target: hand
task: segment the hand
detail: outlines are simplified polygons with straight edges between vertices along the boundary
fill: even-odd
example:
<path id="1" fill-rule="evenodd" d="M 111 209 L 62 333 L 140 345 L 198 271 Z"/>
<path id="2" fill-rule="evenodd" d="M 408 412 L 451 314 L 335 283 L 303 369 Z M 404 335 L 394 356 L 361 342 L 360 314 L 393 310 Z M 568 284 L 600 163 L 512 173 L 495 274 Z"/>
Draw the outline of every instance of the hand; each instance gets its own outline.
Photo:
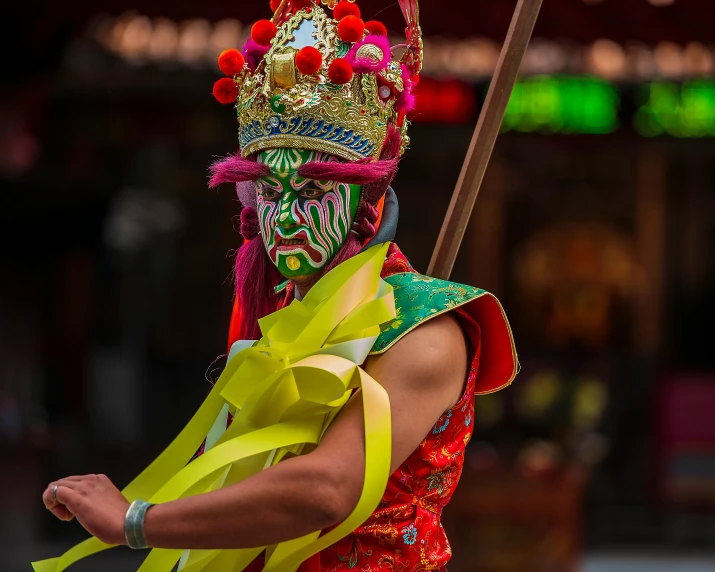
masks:
<path id="1" fill-rule="evenodd" d="M 60 520 L 69 521 L 76 517 L 79 523 L 91 534 L 106 544 L 114 545 L 125 544 L 124 527 L 124 518 L 130 504 L 121 493 L 105 475 L 86 475 L 82 476 L 73 476 L 50 483 L 43 494 L 43 503 Z M 57 485 L 56 500 L 53 490 Z"/>

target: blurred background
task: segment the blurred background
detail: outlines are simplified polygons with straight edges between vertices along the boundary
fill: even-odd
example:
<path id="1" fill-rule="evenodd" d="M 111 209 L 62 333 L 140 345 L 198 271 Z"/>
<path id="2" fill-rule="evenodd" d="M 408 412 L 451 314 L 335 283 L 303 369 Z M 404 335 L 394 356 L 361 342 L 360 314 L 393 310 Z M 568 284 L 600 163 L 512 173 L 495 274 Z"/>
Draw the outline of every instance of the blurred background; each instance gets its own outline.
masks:
<path id="1" fill-rule="evenodd" d="M 460 489 L 444 519 L 455 553 L 449 572 L 715 571 L 715 353 L 712 346 L 715 312 L 715 28 L 715 7 L 710 0 L 546 0 L 452 279 L 489 289 L 501 298 L 514 329 L 523 368 L 512 388 L 477 400 L 476 427 Z M 0 499 L 1 572 L 29 571 L 29 561 L 58 554 L 84 536 L 79 525 L 55 522 L 43 508 L 39 497 L 47 481 L 70 474 L 104 471 L 122 487 L 165 447 L 207 393 L 222 364 L 232 300 L 231 257 L 242 240 L 237 231 L 238 204 L 232 189 L 206 190 L 208 164 L 237 148 L 234 112 L 211 98 L 218 52 L 242 45 L 254 20 L 269 17 L 268 2 L 98 0 L 93 3 L 18 2 L 3 8 L 0 29 L 7 62 L 0 81 Z M 397 241 L 418 270 L 425 271 L 516 1 L 483 0 L 455 3 L 422 0 L 426 58 L 411 130 L 412 143 L 395 184 L 403 212 Z M 358 0 L 365 20 L 378 16 L 398 41 L 404 25 L 396 1 Z M 119 548 L 77 566 L 76 570 L 134 570 L 138 555 Z"/>

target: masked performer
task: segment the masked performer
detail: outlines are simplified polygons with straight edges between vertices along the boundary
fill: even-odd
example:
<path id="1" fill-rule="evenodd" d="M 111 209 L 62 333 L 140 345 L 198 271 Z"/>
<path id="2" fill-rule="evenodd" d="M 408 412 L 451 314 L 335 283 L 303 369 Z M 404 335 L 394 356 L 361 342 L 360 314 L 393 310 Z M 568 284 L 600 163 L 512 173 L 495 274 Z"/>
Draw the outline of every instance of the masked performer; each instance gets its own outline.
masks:
<path id="1" fill-rule="evenodd" d="M 481 290 L 416 274 L 394 243 L 398 203 L 390 185 L 408 141 L 406 115 L 412 108 L 423 54 L 415 0 L 400 1 L 407 23 L 407 43 L 391 50 L 384 24 L 362 20 L 355 2 L 327 0 L 286 0 L 273 2 L 274 19 L 256 22 L 244 51 L 226 50 L 218 61 L 225 75 L 213 88 L 217 100 L 237 107 L 240 151 L 212 166 L 212 184 L 235 183 L 242 206 L 241 229 L 245 241 L 236 258 L 236 301 L 231 326 L 233 363 L 273 359 L 275 348 L 297 328 L 292 325 L 266 342 L 286 311 L 319 329 L 329 314 L 330 298 L 318 298 L 317 289 L 357 292 L 368 279 L 359 273 L 327 283 L 322 280 L 371 257 L 372 245 L 382 245 L 377 272 L 385 282 L 374 292 L 388 292 L 396 313 L 380 327 L 356 362 L 389 398 L 386 470 L 374 503 L 358 521 L 351 520 L 368 496 L 365 477 L 375 471 L 370 451 L 381 446 L 372 425 L 374 385 L 350 386 L 337 415 L 318 408 L 319 376 L 303 382 L 295 368 L 292 389 L 279 398 L 274 386 L 255 397 L 222 389 L 226 401 L 206 440 L 204 455 L 188 464 L 181 474 L 209 464 L 231 445 L 228 434 L 253 436 L 272 427 L 267 420 L 293 393 L 301 393 L 302 405 L 284 406 L 279 420 L 295 423 L 317 411 L 322 425 L 313 446 L 277 445 L 261 458 L 257 469 L 231 477 L 232 463 L 208 468 L 179 494 L 138 498 L 159 488 L 132 484 L 122 493 L 103 475 L 76 476 L 50 483 L 43 502 L 61 519 L 76 517 L 89 532 L 105 544 L 162 549 L 172 566 L 183 552 L 181 566 L 193 570 L 294 570 L 300 565 L 303 570 L 444 570 L 452 552 L 439 519 L 459 480 L 472 427 L 475 395 L 495 391 L 511 383 L 518 367 L 510 330 L 498 300 Z M 353 312 L 332 333 L 333 348 L 348 348 L 348 325 L 373 315 Z M 75 557 L 35 563 L 36 570 L 60 570 Z M 247 357 L 240 350 L 261 337 L 262 350 Z M 295 360 L 283 353 L 267 380 L 276 380 L 275 369 Z M 289 342 L 293 352 L 308 338 L 307 329 Z M 311 359 L 326 359 L 324 345 Z M 147 569 L 164 570 L 153 560 Z M 321 407 L 338 403 L 330 396 Z M 236 415 L 226 431 L 229 413 Z M 355 329 L 368 331 L 367 321 Z"/>

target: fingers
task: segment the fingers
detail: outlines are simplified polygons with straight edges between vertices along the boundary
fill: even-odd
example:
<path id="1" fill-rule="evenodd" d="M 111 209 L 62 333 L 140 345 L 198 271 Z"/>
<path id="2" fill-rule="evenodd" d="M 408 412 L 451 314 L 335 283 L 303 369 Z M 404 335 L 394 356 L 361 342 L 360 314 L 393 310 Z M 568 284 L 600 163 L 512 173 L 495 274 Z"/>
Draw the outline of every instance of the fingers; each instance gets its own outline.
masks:
<path id="1" fill-rule="evenodd" d="M 44 492 L 42 496 L 43 501 L 47 509 L 50 510 L 57 505 L 59 500 L 57 496 L 56 496 L 59 491 L 59 486 L 65 486 L 69 488 L 78 486 L 76 485 L 82 482 L 80 477 L 70 477 L 49 483 L 47 488 Z M 55 487 L 57 487 L 57 494 L 55 491 Z"/>
<path id="2" fill-rule="evenodd" d="M 103 474 L 91 474 L 89 475 L 79 475 L 71 476 L 51 482 L 43 493 L 42 500 L 48 510 L 61 520 L 68 521 L 73 519 L 75 515 L 72 507 L 77 505 L 90 490 L 104 490 L 112 482 Z"/>
<path id="3" fill-rule="evenodd" d="M 48 486 L 48 488 L 43 492 L 42 499 L 45 506 L 49 511 L 57 504 L 53 497 L 53 493 L 52 488 Z"/>
<path id="4" fill-rule="evenodd" d="M 74 519 L 75 515 L 65 506 L 61 504 L 58 504 L 49 510 L 54 515 L 59 519 L 63 521 L 67 521 L 68 522 Z"/>
<path id="5" fill-rule="evenodd" d="M 76 496 L 85 485 L 83 484 L 89 476 L 73 476 L 51 482 L 43 493 L 42 498 L 46 508 L 52 512 L 59 519 L 65 521 L 69 521 L 74 518 L 74 514 L 71 509 L 66 506 L 69 501 L 76 500 Z"/>
<path id="6" fill-rule="evenodd" d="M 65 521 L 69 521 L 74 518 L 74 514 L 64 505 L 60 499 L 61 489 L 59 484 L 57 490 L 57 501 L 55 498 L 54 485 L 51 484 L 44 492 L 42 497 L 46 508 L 52 512 L 58 519 Z"/>
<path id="7" fill-rule="evenodd" d="M 61 479 L 56 481 L 51 482 L 48 486 L 51 490 L 55 486 L 62 487 L 73 490 L 78 491 L 84 490 L 87 485 L 86 481 L 78 480 Z M 59 496 L 59 487 L 57 493 Z"/>
<path id="8" fill-rule="evenodd" d="M 71 505 L 76 502 L 82 495 L 80 491 L 73 488 L 67 486 L 61 482 L 59 482 L 57 490 L 56 495 L 55 495 L 59 503 L 66 506 Z"/>
<path id="9" fill-rule="evenodd" d="M 63 507 L 67 513 L 65 520 L 71 520 L 77 512 L 84 497 L 84 494 L 80 488 L 79 483 L 70 481 L 71 486 L 67 486 L 67 482 L 59 481 L 56 495 L 58 504 L 55 508 Z M 58 511 L 63 515 L 63 511 Z M 54 508 L 51 512 L 55 513 Z"/>

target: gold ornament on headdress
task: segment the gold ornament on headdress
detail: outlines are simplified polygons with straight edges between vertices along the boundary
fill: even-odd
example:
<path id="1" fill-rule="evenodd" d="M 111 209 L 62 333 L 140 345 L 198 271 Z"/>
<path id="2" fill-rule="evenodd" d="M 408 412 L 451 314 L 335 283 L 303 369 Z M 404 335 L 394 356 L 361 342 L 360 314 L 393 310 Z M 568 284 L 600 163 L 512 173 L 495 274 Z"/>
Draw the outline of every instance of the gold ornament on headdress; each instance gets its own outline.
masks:
<path id="1" fill-rule="evenodd" d="M 321 0 L 321 3 L 326 6 L 330 9 L 333 10 L 340 0 Z M 357 1 L 355 0 L 347 0 L 347 2 L 351 3 L 355 3 Z"/>
<path id="2" fill-rule="evenodd" d="M 421 67 L 421 34 L 417 20 L 416 1 L 409 2 L 410 10 L 406 12 L 408 37 L 407 50 L 401 61 L 391 59 L 386 38 L 370 42 L 367 31 L 357 43 L 342 41 L 337 20 L 329 16 L 317 1 L 308 9 L 301 9 L 292 14 L 288 12 L 288 1 L 284 0 L 274 15 L 273 21 L 278 28 L 267 52 L 252 73 L 246 69 L 234 78 L 239 86 L 237 109 L 241 153 L 244 157 L 269 148 L 294 147 L 327 153 L 349 160 L 379 157 L 390 125 L 400 130 L 405 145 L 408 122 L 396 103 L 406 87 L 402 64 L 415 76 Z M 296 57 L 300 50 L 309 46 L 318 50 L 323 61 L 315 74 L 302 74 L 296 64 Z M 341 84 L 329 71 L 337 59 L 343 68 L 354 69 L 352 78 Z M 338 4 L 337 0 L 319 0 L 322 5 L 332 9 Z"/>

